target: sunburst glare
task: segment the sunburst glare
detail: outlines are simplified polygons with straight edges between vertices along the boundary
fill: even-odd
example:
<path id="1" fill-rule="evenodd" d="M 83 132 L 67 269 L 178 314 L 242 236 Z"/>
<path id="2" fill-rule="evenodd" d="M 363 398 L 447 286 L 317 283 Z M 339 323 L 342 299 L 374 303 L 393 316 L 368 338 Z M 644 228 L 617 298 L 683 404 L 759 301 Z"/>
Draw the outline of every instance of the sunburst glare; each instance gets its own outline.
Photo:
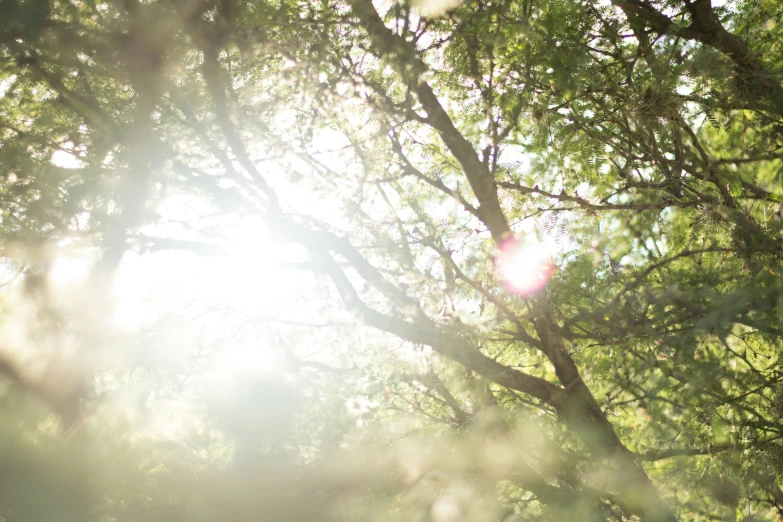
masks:
<path id="1" fill-rule="evenodd" d="M 554 270 L 553 254 L 555 249 L 549 242 L 528 241 L 512 238 L 503 244 L 495 261 L 496 272 L 509 290 L 514 293 L 521 295 L 530 295 L 544 288 L 550 279 Z"/>

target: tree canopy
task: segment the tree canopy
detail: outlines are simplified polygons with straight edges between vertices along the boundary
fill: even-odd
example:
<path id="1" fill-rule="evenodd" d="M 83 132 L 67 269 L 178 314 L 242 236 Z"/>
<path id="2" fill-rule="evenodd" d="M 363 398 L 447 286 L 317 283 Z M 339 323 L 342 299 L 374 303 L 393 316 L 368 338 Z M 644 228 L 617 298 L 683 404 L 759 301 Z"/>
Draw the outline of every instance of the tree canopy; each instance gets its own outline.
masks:
<path id="1" fill-rule="evenodd" d="M 783 4 L 777 0 L 462 0 L 1 0 L 0 7 L 0 245 L 5 265 L 0 370 L 6 387 L 0 396 L 0 518 L 8 522 L 178 520 L 651 521 L 783 519 L 783 30 Z"/>

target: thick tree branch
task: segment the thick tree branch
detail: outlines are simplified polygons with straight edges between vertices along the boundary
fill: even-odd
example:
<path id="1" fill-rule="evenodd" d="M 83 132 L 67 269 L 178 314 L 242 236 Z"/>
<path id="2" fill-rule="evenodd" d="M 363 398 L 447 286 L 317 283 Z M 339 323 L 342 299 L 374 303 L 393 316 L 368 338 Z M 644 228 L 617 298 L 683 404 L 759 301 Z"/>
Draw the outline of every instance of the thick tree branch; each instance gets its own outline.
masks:
<path id="1" fill-rule="evenodd" d="M 484 355 L 465 339 L 441 329 L 435 324 L 421 320 L 410 322 L 383 314 L 373 309 L 363 302 L 345 274 L 333 258 L 325 253 L 317 261 L 330 277 L 346 307 L 371 326 L 393 334 L 412 343 L 430 346 L 436 351 L 455 361 L 460 363 L 488 379 L 501 385 L 524 393 L 548 403 L 554 399 L 563 389 L 542 379 L 505 366 Z"/>
<path id="2" fill-rule="evenodd" d="M 371 41 L 373 52 L 384 59 L 401 77 L 416 95 L 427 114 L 427 121 L 437 132 L 449 150 L 460 164 L 479 203 L 478 210 L 482 221 L 487 227 L 496 242 L 501 242 L 510 236 L 511 232 L 498 200 L 496 191 L 487 166 L 482 163 L 471 143 L 461 134 L 429 85 L 424 79 L 428 67 L 417 57 L 415 45 L 399 36 L 386 27 L 370 0 L 347 0 L 353 11 L 367 32 Z"/>
<path id="3" fill-rule="evenodd" d="M 732 61 L 741 77 L 748 82 L 749 91 L 745 97 L 753 103 L 757 97 L 767 100 L 771 109 L 779 115 L 783 116 L 783 90 L 780 79 L 767 68 L 745 42 L 725 29 L 716 16 L 711 4 L 711 0 L 696 0 L 685 3 L 691 16 L 691 24 L 685 28 L 677 26 L 673 21 L 644 0 L 613 0 L 614 5 L 620 7 L 626 15 L 639 17 L 659 34 L 676 36 L 688 40 L 694 40 L 711 47 L 728 57 Z"/>
<path id="4" fill-rule="evenodd" d="M 619 439 L 579 374 L 574 362 L 564 345 L 549 301 L 545 299 L 535 304 L 537 311 L 536 327 L 543 346 L 543 350 L 555 366 L 556 372 L 565 388 L 555 396 L 550 384 L 527 381 L 536 377 L 526 376 L 522 391 L 516 381 L 522 375 L 488 358 L 460 339 L 450 339 L 442 332 L 429 330 L 407 323 L 390 326 L 387 318 L 376 316 L 377 312 L 362 308 L 360 304 L 355 304 L 368 322 L 387 331 L 406 332 L 409 339 L 411 328 L 421 343 L 430 345 L 437 351 L 463 364 L 496 383 L 524 392 L 551 403 L 561 417 L 598 457 L 613 456 L 624 470 L 624 479 L 618 479 L 615 485 L 633 511 L 652 521 L 674 521 L 674 516 L 661 501 L 648 477 Z M 480 218 L 489 230 L 496 244 L 500 245 L 513 235 L 500 205 L 494 180 L 470 143 L 458 130 L 423 77 L 428 69 L 418 56 L 414 44 L 405 40 L 387 28 L 370 0 L 347 0 L 353 12 L 369 35 L 373 52 L 391 66 L 416 94 L 428 116 L 427 121 L 439 134 L 446 146 L 460 164 L 478 201 Z M 343 273 L 331 269 L 330 274 L 347 304 L 358 301 Z"/>
<path id="5" fill-rule="evenodd" d="M 497 182 L 498 186 L 506 189 L 513 190 L 522 194 L 534 194 L 539 195 L 562 202 L 573 202 L 581 208 L 588 210 L 602 211 L 603 210 L 632 210 L 636 211 L 655 210 L 660 210 L 671 207 L 692 207 L 704 202 L 698 200 L 690 201 L 680 201 L 669 198 L 663 198 L 661 201 L 652 203 L 639 203 L 617 204 L 610 203 L 598 204 L 593 203 L 582 197 L 569 195 L 564 192 L 557 194 L 548 192 L 537 187 L 527 187 L 515 182 Z"/>
<path id="6" fill-rule="evenodd" d="M 430 178 L 417 169 L 409 160 L 405 154 L 399 141 L 392 131 L 390 131 L 391 146 L 394 151 L 403 162 L 403 172 L 408 175 L 412 175 L 452 198 L 460 204 L 467 211 L 481 220 L 482 218 L 479 210 L 466 200 L 458 190 L 452 190 L 441 181 L 437 179 Z"/>
<path id="7" fill-rule="evenodd" d="M 743 449 L 743 445 L 731 444 L 725 444 L 721 445 L 713 445 L 703 448 L 672 448 L 663 450 L 651 451 L 646 453 L 636 454 L 636 458 L 641 461 L 653 462 L 675 457 L 686 456 L 695 456 L 708 455 L 721 452 L 739 450 Z"/>

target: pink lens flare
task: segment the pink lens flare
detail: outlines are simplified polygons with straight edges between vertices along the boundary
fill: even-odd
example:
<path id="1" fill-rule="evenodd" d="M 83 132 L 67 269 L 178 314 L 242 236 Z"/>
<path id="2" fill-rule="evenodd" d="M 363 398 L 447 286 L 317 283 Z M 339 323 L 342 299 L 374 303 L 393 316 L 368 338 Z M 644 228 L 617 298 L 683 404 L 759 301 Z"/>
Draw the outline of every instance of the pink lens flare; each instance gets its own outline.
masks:
<path id="1" fill-rule="evenodd" d="M 495 268 L 497 273 L 511 292 L 524 296 L 529 296 L 543 289 L 550 280 L 555 268 L 550 249 L 545 244 L 534 242 L 526 242 L 512 237 L 500 246 L 500 252 L 495 259 Z"/>

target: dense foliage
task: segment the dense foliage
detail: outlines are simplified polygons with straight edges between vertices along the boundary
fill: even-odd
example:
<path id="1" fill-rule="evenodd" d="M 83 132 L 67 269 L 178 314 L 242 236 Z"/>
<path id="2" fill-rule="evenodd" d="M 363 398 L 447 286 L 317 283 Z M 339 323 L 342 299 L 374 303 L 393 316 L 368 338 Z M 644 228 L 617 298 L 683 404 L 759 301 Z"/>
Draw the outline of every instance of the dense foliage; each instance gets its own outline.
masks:
<path id="1" fill-rule="evenodd" d="M 783 236 L 783 3 L 776 0 L 621 0 L 607 1 L 449 0 L 1 0 L 0 5 L 0 247 L 7 263 L 0 366 L 7 387 L 0 398 L 0 518 L 8 521 L 255 520 L 776 520 L 783 516 Z M 188 281 L 188 299 L 159 303 L 150 321 L 129 328 L 116 324 L 116 284 L 129 259 L 150 259 L 147 291 L 158 296 L 172 272 L 207 266 Z M 266 359 L 261 371 L 216 372 L 216 361 L 236 344 Z M 56 287 L 51 274 L 68 259 L 82 259 L 89 268 L 80 286 Z"/>

